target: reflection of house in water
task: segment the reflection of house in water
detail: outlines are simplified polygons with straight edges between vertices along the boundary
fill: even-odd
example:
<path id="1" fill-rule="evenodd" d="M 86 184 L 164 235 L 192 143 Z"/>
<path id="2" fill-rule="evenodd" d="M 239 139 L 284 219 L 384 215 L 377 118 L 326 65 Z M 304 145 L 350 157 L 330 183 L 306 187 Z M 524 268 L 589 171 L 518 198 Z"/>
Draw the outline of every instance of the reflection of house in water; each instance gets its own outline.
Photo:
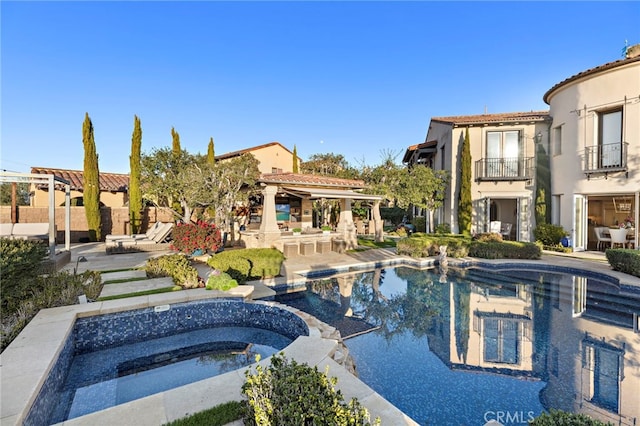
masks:
<path id="1" fill-rule="evenodd" d="M 638 318 L 640 311 L 640 299 L 637 294 L 621 294 L 615 285 L 589 278 L 550 273 L 528 272 L 524 281 L 522 271 L 518 273 L 517 284 L 509 283 L 509 279 L 503 279 L 508 272 L 486 274 L 471 270 L 463 274 L 472 284 L 459 283 L 451 276 L 444 296 L 449 304 L 435 318 L 429 333 L 429 347 L 450 369 L 463 369 L 537 378 L 548 382 L 540 395 L 541 403 L 548 409 L 557 409 L 586 414 L 594 418 L 615 424 L 636 425 L 640 424 L 640 338 Z"/>
<path id="2" fill-rule="evenodd" d="M 440 336 L 429 336 L 430 347 L 450 368 L 489 371 L 509 375 L 530 375 L 533 370 L 533 317 L 531 287 L 523 283 L 513 284 L 509 278 L 501 281 L 497 275 L 486 275 L 477 271 L 468 271 L 466 277 L 470 283 L 449 282 L 449 306 L 447 318 L 440 317 L 436 321 L 448 320 L 448 324 L 440 324 L 448 329 L 448 333 L 439 332 Z M 447 341 L 440 341 L 447 333 L 449 337 Z"/>
<path id="3" fill-rule="evenodd" d="M 541 394 L 541 400 L 546 407 L 584 413 L 598 419 L 616 424 L 637 425 L 640 421 L 640 339 L 637 316 L 640 311 L 640 298 L 636 295 L 621 295 L 614 285 L 583 277 L 564 276 L 555 282 L 552 294 L 559 295 L 550 310 L 549 348 L 547 357 L 548 385 Z"/>

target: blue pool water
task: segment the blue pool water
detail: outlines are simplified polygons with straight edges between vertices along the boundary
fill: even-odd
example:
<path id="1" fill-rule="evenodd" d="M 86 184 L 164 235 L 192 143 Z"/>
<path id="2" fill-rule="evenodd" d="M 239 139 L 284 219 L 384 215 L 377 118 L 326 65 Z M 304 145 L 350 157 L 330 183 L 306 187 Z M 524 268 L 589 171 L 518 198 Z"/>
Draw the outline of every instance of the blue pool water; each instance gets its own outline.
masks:
<path id="1" fill-rule="evenodd" d="M 538 271 L 491 271 L 449 269 L 445 275 L 436 270 L 418 270 L 406 267 L 397 267 L 308 281 L 306 292 L 281 296 L 280 301 L 298 307 L 337 327 L 355 360 L 359 377 L 376 391 L 422 425 L 482 425 L 491 419 L 506 424 L 523 424 L 550 408 L 581 412 L 614 424 L 636 424 L 640 417 L 640 372 L 637 355 L 640 351 L 637 316 L 640 312 L 640 295 L 628 289 L 622 290 L 603 278 Z"/>
<path id="2" fill-rule="evenodd" d="M 75 356 L 63 387 L 56 417 L 70 419 L 180 386 L 215 376 L 255 363 L 255 356 L 268 357 L 290 344 L 292 340 L 268 330 L 238 327 L 225 327 L 198 330 L 143 342 L 134 343 Z"/>
<path id="3" fill-rule="evenodd" d="M 278 306 L 230 299 L 214 299 L 160 306 L 76 319 L 73 328 L 28 414 L 24 422 L 25 426 L 53 424 L 237 369 L 253 363 L 257 354 L 264 358 L 286 347 L 299 336 L 309 335 L 309 328 L 303 319 L 293 313 Z"/>

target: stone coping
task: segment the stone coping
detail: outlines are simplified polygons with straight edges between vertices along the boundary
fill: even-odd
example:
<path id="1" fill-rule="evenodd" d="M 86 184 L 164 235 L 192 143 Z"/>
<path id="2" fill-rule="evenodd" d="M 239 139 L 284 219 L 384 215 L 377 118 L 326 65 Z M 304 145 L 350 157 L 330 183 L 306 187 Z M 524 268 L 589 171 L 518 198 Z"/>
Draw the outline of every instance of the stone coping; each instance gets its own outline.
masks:
<path id="1" fill-rule="evenodd" d="M 212 298 L 230 298 L 228 293 L 196 289 L 182 292 L 166 293 L 54 308 L 41 310 L 20 334 L 0 356 L 1 387 L 3 391 L 0 421 L 1 425 L 18 425 L 22 424 L 73 328 L 77 318 Z M 133 425 L 160 425 L 226 402 L 242 399 L 241 387 L 244 382 L 244 371 L 256 365 L 193 383 L 63 422 L 69 425 L 123 424 L 123 418 Z M 384 424 L 413 425 L 417 424 L 348 371 L 346 348 L 342 344 L 339 332 L 305 313 L 284 305 L 266 301 L 248 301 L 252 303 L 274 305 L 297 314 L 308 324 L 310 336 L 300 336 L 283 351 L 286 356 L 316 367 L 322 372 L 328 366 L 330 375 L 338 378 L 338 388 L 342 390 L 346 400 L 356 397 L 368 408 L 373 418 L 380 417 Z M 236 289 L 236 298 L 247 299 L 251 296 L 252 286 L 241 286 Z M 270 362 L 268 358 L 260 362 L 266 365 Z"/>

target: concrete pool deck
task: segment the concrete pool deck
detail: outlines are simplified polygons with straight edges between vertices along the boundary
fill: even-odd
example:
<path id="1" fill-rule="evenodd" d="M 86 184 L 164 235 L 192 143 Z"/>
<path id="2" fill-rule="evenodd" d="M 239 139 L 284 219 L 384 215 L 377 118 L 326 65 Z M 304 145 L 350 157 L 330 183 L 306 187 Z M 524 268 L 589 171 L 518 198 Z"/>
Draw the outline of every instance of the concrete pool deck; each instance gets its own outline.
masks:
<path id="1" fill-rule="evenodd" d="M 211 291 L 197 289 L 181 292 L 167 293 L 42 310 L 0 356 L 2 400 L 0 423 L 4 425 L 21 425 L 26 415 L 73 325 L 75 318 L 221 296 Z M 109 425 L 116 424 L 159 425 L 224 402 L 241 399 L 240 389 L 244 380 L 244 370 L 238 370 L 64 422 L 65 425 Z M 293 309 L 306 320 L 312 332 L 310 336 L 299 338 L 283 351 L 288 356 L 318 367 L 322 372 L 328 366 L 330 376 L 338 377 L 338 385 L 347 400 L 355 397 L 368 408 L 373 418 L 380 417 L 383 424 L 417 424 L 354 376 L 341 363 L 346 357 L 333 328 Z M 377 249 L 346 254 L 328 253 L 305 256 L 293 256 L 284 262 L 281 281 L 305 281 L 305 274 L 327 270 L 342 272 L 362 268 L 406 263 L 421 266 L 433 264 L 434 258 L 418 260 L 396 255 L 393 249 Z M 567 255 L 545 254 L 540 261 L 481 260 L 486 265 L 524 264 L 543 264 L 607 274 L 619 280 L 620 284 L 640 291 L 640 279 L 611 270 L 603 254 L 590 252 Z M 71 261 L 66 269 L 110 271 L 140 267 L 150 257 L 163 253 L 132 253 L 106 256 L 102 243 L 72 246 Z M 243 286 L 237 290 L 236 297 L 251 299 L 252 286 Z M 462 259 L 464 264 L 475 263 L 475 259 Z M 454 266 L 458 260 L 450 258 L 449 265 Z M 83 256 L 87 262 L 77 262 L 78 256 Z M 265 280 L 267 286 L 274 283 Z"/>

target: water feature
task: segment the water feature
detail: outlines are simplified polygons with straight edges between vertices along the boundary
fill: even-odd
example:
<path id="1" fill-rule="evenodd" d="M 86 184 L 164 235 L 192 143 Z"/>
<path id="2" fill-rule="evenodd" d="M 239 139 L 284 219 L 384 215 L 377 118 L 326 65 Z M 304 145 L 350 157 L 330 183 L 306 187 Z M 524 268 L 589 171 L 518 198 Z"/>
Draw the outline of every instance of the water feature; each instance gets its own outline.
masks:
<path id="1" fill-rule="evenodd" d="M 486 271 L 475 269 L 426 270 L 398 267 L 310 280 L 305 292 L 280 296 L 280 301 L 299 308 L 340 329 L 357 367 L 360 378 L 377 392 L 421 424 L 483 424 L 490 420 L 497 420 L 504 424 L 524 424 L 533 417 L 550 408 L 579 412 L 616 424 L 637 424 L 640 419 L 640 337 L 638 330 L 640 294 L 629 288 L 621 289 L 605 276 L 568 274 L 555 271 L 525 270 Z"/>

